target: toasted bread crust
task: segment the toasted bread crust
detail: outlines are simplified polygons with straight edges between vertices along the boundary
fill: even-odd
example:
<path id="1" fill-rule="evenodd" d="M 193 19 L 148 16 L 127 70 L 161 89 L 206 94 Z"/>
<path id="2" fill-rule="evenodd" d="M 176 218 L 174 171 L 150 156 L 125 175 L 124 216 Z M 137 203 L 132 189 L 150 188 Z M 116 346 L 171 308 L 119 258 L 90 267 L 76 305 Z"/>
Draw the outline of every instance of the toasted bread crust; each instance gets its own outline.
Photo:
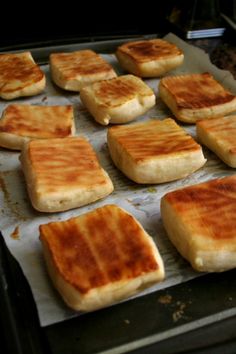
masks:
<path id="1" fill-rule="evenodd" d="M 55 83 L 60 87 L 67 90 L 80 91 L 81 88 L 94 82 L 109 79 L 117 76 L 110 64 L 105 61 L 102 57 L 91 50 L 83 50 L 70 53 L 52 53 L 50 56 L 50 66 L 52 77 Z"/>
<path id="2" fill-rule="evenodd" d="M 93 86 L 96 99 L 99 103 L 100 106 L 104 107 L 116 107 L 121 105 L 131 99 L 139 95 L 141 101 L 142 97 L 153 96 L 153 92 L 144 82 L 137 78 L 132 75 L 126 75 L 122 76 L 108 80 L 103 81 L 99 83 L 94 84 Z"/>
<path id="3" fill-rule="evenodd" d="M 139 78 L 132 75 L 126 75 L 108 80 L 95 83 L 81 90 L 80 97 L 83 102 L 95 119 L 95 120 L 101 124 L 106 125 L 110 123 L 122 123 L 130 121 L 144 113 L 155 104 L 155 95 L 152 89 Z"/>
<path id="4" fill-rule="evenodd" d="M 125 53 L 134 59 L 139 63 L 141 63 L 163 58 L 172 57 L 178 55 L 182 55 L 182 51 L 173 44 L 163 40 L 159 39 L 152 39 L 154 40 L 139 41 L 129 42 L 122 45 L 117 50 Z"/>
<path id="5" fill-rule="evenodd" d="M 143 123 L 139 123 L 128 126 L 118 126 L 109 128 L 107 137 L 109 150 L 112 158 L 116 166 L 126 175 L 137 183 L 161 183 L 184 177 L 202 166 L 205 162 L 201 147 L 181 128 L 171 119 L 166 119 L 162 121 L 154 120 Z"/>
<path id="6" fill-rule="evenodd" d="M 196 123 L 196 127 L 197 135 L 200 142 L 216 153 L 218 157 L 222 159 L 225 163 L 232 167 L 236 168 L 236 115 L 231 116 L 216 118 L 213 120 L 202 120 Z"/>
<path id="7" fill-rule="evenodd" d="M 24 146 L 21 156 L 21 160 L 26 179 L 28 190 L 33 205 L 38 211 L 53 212 L 66 210 L 85 205 L 110 194 L 113 190 L 112 182 L 106 173 L 101 167 L 94 151 L 88 141 L 82 137 L 69 137 L 71 138 L 43 140 L 33 140 Z"/>
<path id="8" fill-rule="evenodd" d="M 176 101 L 178 108 L 200 108 L 209 107 L 224 103 L 229 102 L 235 99 L 235 96 L 230 93 L 223 88 L 219 83 L 215 81 L 212 75 L 208 73 L 201 74 L 196 74 L 168 77 L 162 79 L 162 83 L 165 88 L 169 90 L 174 97 Z"/>
<path id="9" fill-rule="evenodd" d="M 66 279 L 70 284 L 82 293 L 87 293 L 93 288 L 102 286 L 108 283 L 121 280 L 126 280 L 140 275 L 144 272 L 156 271 L 159 268 L 149 243 L 143 237 L 143 230 L 134 222 L 134 218 L 130 215 L 119 210 L 114 206 L 105 206 L 80 217 L 70 219 L 69 222 L 57 222 L 40 226 L 41 236 L 46 239 L 58 270 Z M 121 252 L 120 248 L 123 243 L 127 245 Z M 72 268 L 73 264 L 76 264 L 76 268 Z M 124 258 L 130 261 L 125 263 Z M 56 237 L 49 237 L 56 234 Z"/>
<path id="10" fill-rule="evenodd" d="M 122 45 L 116 50 L 116 55 L 122 67 L 131 73 L 141 77 L 154 77 L 162 75 L 167 72 L 173 69 L 182 64 L 184 57 L 182 51 L 173 44 L 163 40 L 159 39 L 154 39 L 152 40 L 129 42 Z"/>
<path id="11" fill-rule="evenodd" d="M 161 79 L 159 86 L 159 90 L 160 96 L 167 105 L 179 120 L 190 123 L 194 123 L 198 120 L 203 119 L 214 118 L 232 112 L 236 109 L 236 97 L 225 89 L 222 85 L 215 80 L 211 74 L 207 73 L 197 74 L 175 76 L 171 76 Z"/>
<path id="12" fill-rule="evenodd" d="M 34 139 L 62 138 L 73 135 L 75 130 L 73 114 L 73 108 L 71 105 L 65 106 L 46 106 L 24 105 L 13 104 L 8 106 L 3 113 L 0 122 L 0 145 L 12 149 L 21 149 L 25 141 L 34 138 Z M 9 137 L 9 141 L 3 139 L 8 136 Z"/>
<path id="13" fill-rule="evenodd" d="M 27 96 L 36 95 L 44 90 L 46 81 L 45 76 L 42 70 L 37 66 L 32 57 L 30 52 L 22 52 L 24 53 L 8 54 L 0 54 L 0 67 L 1 71 L 0 76 L 0 97 L 7 100 L 22 96 Z"/>
<path id="14" fill-rule="evenodd" d="M 163 279 L 164 275 L 164 270 L 162 261 L 154 243 L 134 217 L 115 205 L 107 205 L 77 217 L 61 222 L 55 222 L 40 226 L 40 238 L 50 257 L 51 275 L 53 270 L 53 281 L 65 300 L 72 308 L 86 310 L 102 307 L 119 299 L 124 298 L 137 291 L 140 285 L 144 287 Z M 59 276 L 64 282 L 61 288 L 55 276 Z"/>
<path id="15" fill-rule="evenodd" d="M 162 198 L 161 205 L 162 218 L 167 231 L 170 238 L 184 258 L 189 260 L 194 268 L 201 271 L 221 271 L 236 267 L 236 238 L 235 234 L 236 222 L 236 176 L 230 176 L 187 187 L 168 193 Z"/>

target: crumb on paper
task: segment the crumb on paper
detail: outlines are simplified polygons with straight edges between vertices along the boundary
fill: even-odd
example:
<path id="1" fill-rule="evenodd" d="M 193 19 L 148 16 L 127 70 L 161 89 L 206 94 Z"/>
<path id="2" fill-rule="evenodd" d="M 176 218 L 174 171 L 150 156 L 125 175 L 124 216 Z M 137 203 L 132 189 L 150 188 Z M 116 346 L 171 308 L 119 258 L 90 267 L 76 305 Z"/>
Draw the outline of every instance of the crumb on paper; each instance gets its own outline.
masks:
<path id="1" fill-rule="evenodd" d="M 17 240 L 20 238 L 19 227 L 20 226 L 16 226 L 14 230 L 10 235 L 11 238 Z"/>
<path id="2" fill-rule="evenodd" d="M 152 193 L 156 193 L 157 191 L 158 190 L 154 187 L 149 187 L 148 189 L 147 187 L 147 192 Z"/>
<path id="3" fill-rule="evenodd" d="M 172 296 L 167 294 L 165 295 L 163 295 L 158 298 L 158 302 L 162 304 L 170 304 L 172 301 Z"/>
<path id="4" fill-rule="evenodd" d="M 176 322 L 184 317 L 184 310 L 186 306 L 186 304 L 179 302 L 177 302 L 178 307 L 179 306 L 176 311 L 173 312 L 172 317 L 173 321 Z"/>
<path id="5" fill-rule="evenodd" d="M 7 177 L 10 176 L 10 177 L 14 176 L 14 171 L 10 170 L 6 170 L 8 171 L 1 171 L 0 174 L 0 190 L 2 190 L 5 204 L 11 211 L 13 215 L 19 219 L 24 221 L 28 219 L 27 218 L 26 216 L 22 214 L 21 206 L 20 206 L 19 202 L 15 201 L 13 201 L 12 194 L 12 193 L 9 187 L 9 181 L 7 181 Z"/>
<path id="6" fill-rule="evenodd" d="M 137 207 L 141 205 L 141 203 L 137 202 L 133 202 L 133 201 L 127 198 L 126 200 L 132 205 L 135 207 Z"/>

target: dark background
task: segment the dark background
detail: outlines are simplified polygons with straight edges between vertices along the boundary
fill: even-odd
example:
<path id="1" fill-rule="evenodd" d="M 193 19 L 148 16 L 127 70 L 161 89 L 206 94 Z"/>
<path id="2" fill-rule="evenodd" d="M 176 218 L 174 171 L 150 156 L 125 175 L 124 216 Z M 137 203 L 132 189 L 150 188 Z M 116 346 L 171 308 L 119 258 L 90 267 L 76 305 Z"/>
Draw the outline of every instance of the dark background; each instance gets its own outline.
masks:
<path id="1" fill-rule="evenodd" d="M 149 0 L 123 1 L 112 0 L 108 1 L 85 0 L 81 1 L 62 0 L 54 1 L 17 1 L 2 0 L 0 8 L 0 50 L 6 47 L 13 48 L 16 46 L 29 46 L 33 43 L 39 46 L 43 43 L 48 44 L 57 44 L 65 41 L 87 41 L 89 37 L 93 39 L 102 38 L 105 36 L 113 36 L 118 37 L 123 35 L 146 34 L 157 34 L 161 35 L 169 32 L 172 28 L 167 20 L 174 8 L 177 8 L 184 11 L 188 6 L 190 15 L 192 10 L 197 7 L 202 12 L 208 15 L 210 4 L 216 4 L 220 11 L 232 15 L 236 8 L 236 0 L 165 0 L 153 2 Z M 188 17 L 186 21 L 191 20 Z"/>
<path id="2" fill-rule="evenodd" d="M 120 2 L 112 0 L 108 2 L 96 2 L 96 0 L 91 0 L 86 3 L 79 1 L 58 0 L 57 3 L 41 1 L 27 3 L 23 2 L 9 4 L 5 3 L 3 7 L 0 6 L 0 47 L 9 46 L 17 44 L 44 41 L 62 41 L 69 38 L 78 38 L 101 37 L 108 35 L 119 36 L 123 34 L 152 33 L 159 33 L 165 26 L 165 18 L 172 5 L 173 1 L 168 1 L 162 4 L 158 0 L 156 4 L 148 3 L 144 5 L 143 0 L 138 0 L 136 2 Z"/>

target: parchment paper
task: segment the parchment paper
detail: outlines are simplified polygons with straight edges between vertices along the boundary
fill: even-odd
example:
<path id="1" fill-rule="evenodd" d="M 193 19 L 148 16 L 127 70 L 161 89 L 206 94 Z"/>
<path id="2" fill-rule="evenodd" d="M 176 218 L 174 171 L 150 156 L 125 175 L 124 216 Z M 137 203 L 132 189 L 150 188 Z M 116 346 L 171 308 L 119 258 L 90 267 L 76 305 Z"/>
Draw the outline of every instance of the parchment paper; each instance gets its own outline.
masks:
<path id="1" fill-rule="evenodd" d="M 0 149 L 0 205 L 1 229 L 8 247 L 20 264 L 31 286 L 38 310 L 42 327 L 80 314 L 67 308 L 53 287 L 47 273 L 43 257 L 38 228 L 40 224 L 58 220 L 64 220 L 81 214 L 105 204 L 114 203 L 122 207 L 134 215 L 141 223 L 147 232 L 153 237 L 164 260 L 166 275 L 165 281 L 141 293 L 141 295 L 185 281 L 200 275 L 192 269 L 190 265 L 179 255 L 168 239 L 160 218 L 160 198 L 166 193 L 180 187 L 194 184 L 219 177 L 234 174 L 234 169 L 228 167 L 207 149 L 203 149 L 207 162 L 202 168 L 187 178 L 173 182 L 156 185 L 139 185 L 131 181 L 115 168 L 109 156 L 106 140 L 107 128 L 97 124 L 83 106 L 77 93 L 69 93 L 60 89 L 53 85 L 50 78 L 48 65 L 41 66 L 47 77 L 47 88 L 41 95 L 30 98 L 14 99 L 14 103 L 25 103 L 47 105 L 74 104 L 77 134 L 86 135 L 97 153 L 103 168 L 108 172 L 115 186 L 114 192 L 106 198 L 87 206 L 61 213 L 49 214 L 37 212 L 32 207 L 27 194 L 23 175 L 18 158 L 20 153 Z M 211 64 L 207 55 L 201 50 L 187 44 L 173 34 L 168 34 L 165 39 L 176 44 L 184 51 L 185 57 L 184 64 L 179 68 L 171 72 L 171 75 L 183 73 L 204 72 L 208 71 L 229 90 L 236 95 L 236 82 L 230 73 L 218 69 Z M 152 118 L 162 119 L 168 117 L 174 117 L 158 96 L 157 87 L 158 79 L 145 80 L 148 85 L 153 88 L 157 96 L 157 105 L 143 116 L 139 117 L 136 121 L 142 121 Z M 113 55 L 103 55 L 113 66 L 118 74 L 124 74 Z M 179 124 L 195 138 L 195 126 Z M 10 103 L 0 101 L 1 112 Z"/>

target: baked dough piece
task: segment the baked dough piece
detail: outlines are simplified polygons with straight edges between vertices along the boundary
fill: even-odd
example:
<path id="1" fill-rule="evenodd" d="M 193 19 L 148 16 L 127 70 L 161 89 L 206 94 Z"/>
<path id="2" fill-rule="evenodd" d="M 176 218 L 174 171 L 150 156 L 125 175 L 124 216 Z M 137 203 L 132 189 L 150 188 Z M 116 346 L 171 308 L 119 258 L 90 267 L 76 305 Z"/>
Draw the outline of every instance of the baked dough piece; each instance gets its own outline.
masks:
<path id="1" fill-rule="evenodd" d="M 113 185 L 108 175 L 100 166 L 95 153 L 88 141 L 82 137 L 72 137 L 61 139 L 48 139 L 32 140 L 24 145 L 20 158 L 25 176 L 29 195 L 34 208 L 43 212 L 54 212 L 67 210 L 91 203 L 110 194 L 113 190 Z"/>
<path id="2" fill-rule="evenodd" d="M 201 146 L 194 141 L 192 137 L 185 132 L 185 130 L 178 126 L 173 119 L 168 118 L 162 121 L 156 120 L 151 120 L 143 123 L 139 123 L 127 126 L 115 126 L 108 129 L 108 136 L 107 138 L 109 150 L 113 161 L 118 168 L 129 178 L 138 183 L 161 183 L 183 178 L 200 168 L 206 161 L 203 155 Z"/>
<path id="3" fill-rule="evenodd" d="M 139 78 L 132 75 L 125 75 L 110 80 L 102 81 L 86 87 L 81 90 L 80 95 L 81 100 L 97 122 L 103 125 L 107 125 L 110 123 L 125 123 L 130 121 L 143 114 L 155 105 L 155 95 L 152 89 Z"/>
<path id="4" fill-rule="evenodd" d="M 233 116 L 223 117 L 210 120 L 202 120 L 196 123 L 196 127 L 197 135 L 200 142 L 205 145 L 211 150 L 216 153 L 217 156 L 230 166 L 236 168 L 236 115 Z"/>
<path id="5" fill-rule="evenodd" d="M 189 123 L 194 123 L 199 120 L 220 117 L 236 110 L 236 96 L 227 91 L 223 86 L 215 80 L 211 74 L 207 73 L 196 74 L 166 77 L 160 80 L 159 89 L 160 96 L 173 113 L 178 120 Z"/>
<path id="6" fill-rule="evenodd" d="M 16 104 L 14 105 L 9 105 L 3 112 L 0 122 L 0 146 L 11 149 L 21 150 L 25 142 L 29 141 L 31 139 L 63 138 L 74 135 L 75 129 L 73 111 L 73 107 L 69 105 L 67 106 L 48 106 L 20 105 Z"/>
<path id="7" fill-rule="evenodd" d="M 49 273 L 55 286 L 69 307 L 76 310 L 89 311 L 106 306 L 130 296 L 164 279 L 164 268 L 162 260 L 155 243 L 133 216 L 115 205 L 107 205 L 63 222 L 54 222 L 44 225 L 40 225 L 40 236 Z"/>
<path id="8" fill-rule="evenodd" d="M 148 40 L 129 42 L 122 45 L 117 49 L 116 54 L 118 60 L 122 67 L 129 72 L 135 75 L 142 77 L 155 77 L 160 76 L 177 67 L 182 64 L 184 59 L 184 55 L 180 49 L 175 45 L 166 41 L 159 39 L 151 39 L 153 40 Z"/>
<path id="9" fill-rule="evenodd" d="M 109 79 L 117 76 L 111 65 L 105 61 L 102 57 L 91 50 L 82 50 L 69 53 L 52 53 L 50 56 L 50 69 L 52 78 L 55 83 L 60 87 L 66 90 L 75 91 L 80 91 L 81 88 L 94 82 Z"/>
<path id="10" fill-rule="evenodd" d="M 6 100 L 10 100 L 18 97 L 25 96 L 31 96 L 36 95 L 40 93 L 44 90 L 46 82 L 45 76 L 43 72 L 37 64 L 34 61 L 30 52 L 21 52 L 23 53 L 7 54 L 0 54 L 0 97 Z"/>
<path id="11" fill-rule="evenodd" d="M 236 175 L 232 176 L 213 180 L 174 191 L 166 194 L 161 200 L 161 214 L 165 228 L 170 239 L 182 256 L 188 260 L 195 269 L 199 271 L 215 272 L 224 271 L 236 267 Z"/>

